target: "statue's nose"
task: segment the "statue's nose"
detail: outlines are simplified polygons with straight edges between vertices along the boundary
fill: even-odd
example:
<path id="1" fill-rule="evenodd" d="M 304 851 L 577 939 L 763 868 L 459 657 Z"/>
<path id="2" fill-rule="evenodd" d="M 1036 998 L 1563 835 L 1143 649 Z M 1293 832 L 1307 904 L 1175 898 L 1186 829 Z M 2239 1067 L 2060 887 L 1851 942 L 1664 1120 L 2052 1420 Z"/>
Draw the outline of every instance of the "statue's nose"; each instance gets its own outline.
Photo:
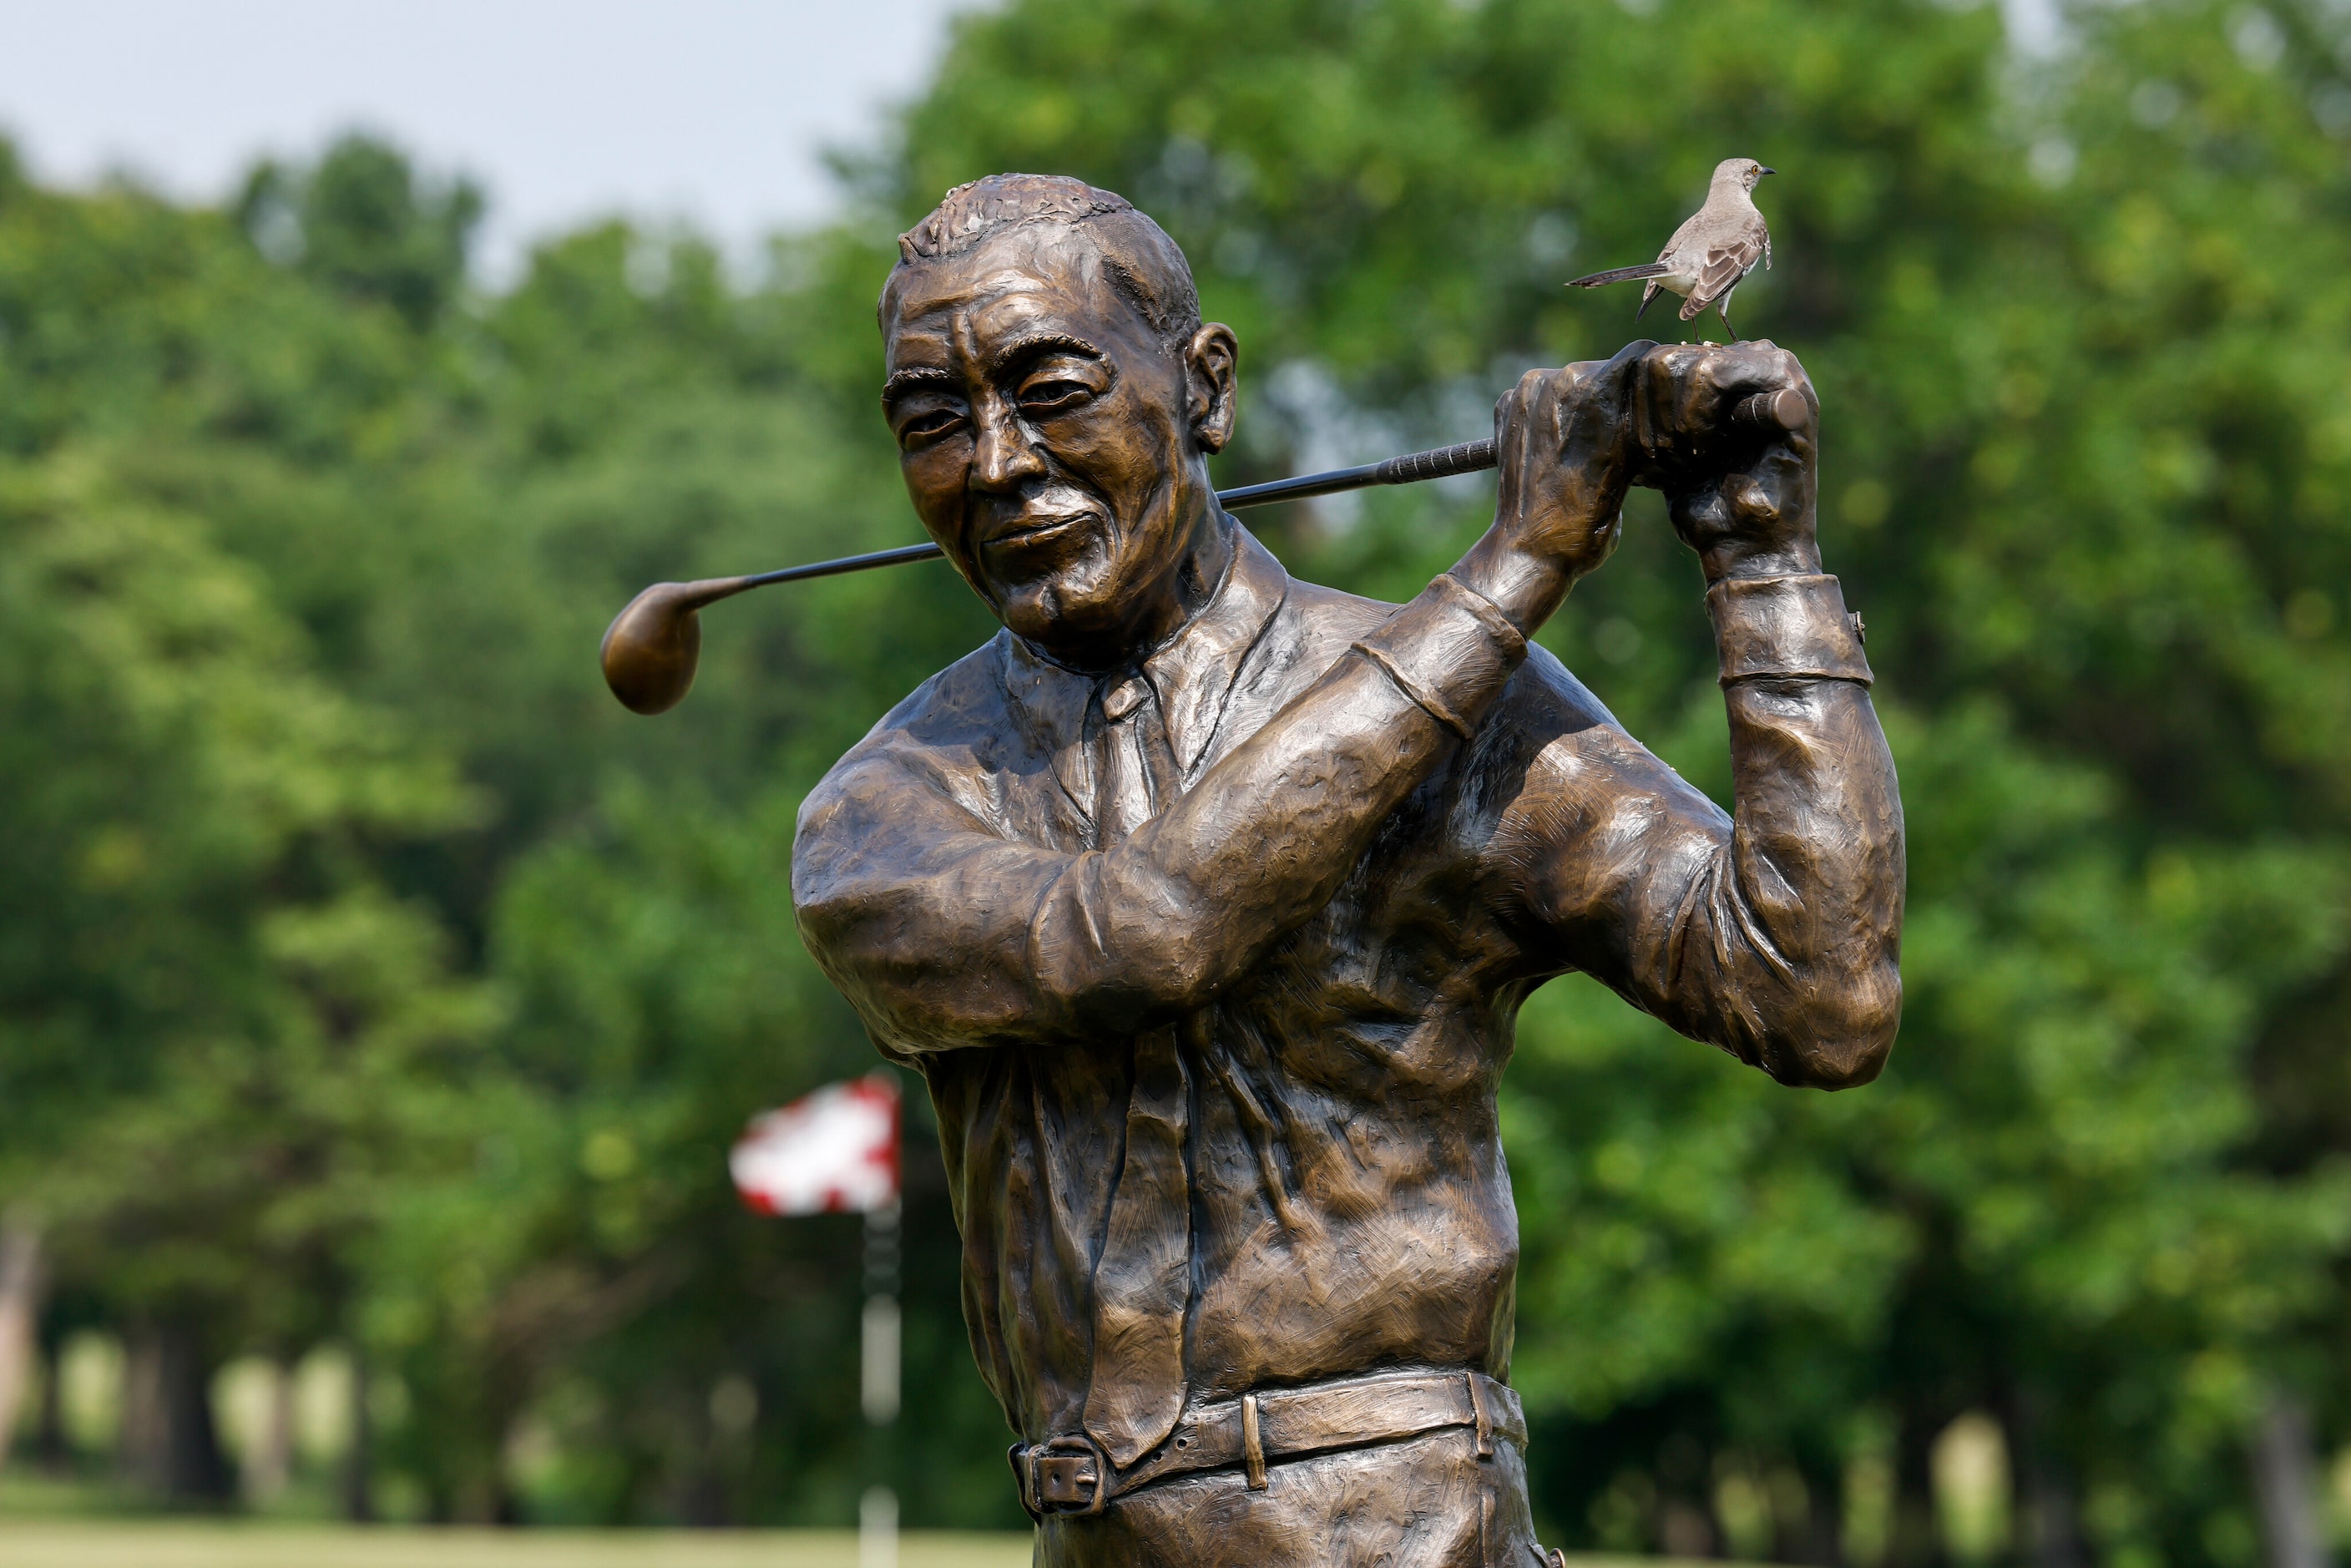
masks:
<path id="1" fill-rule="evenodd" d="M 982 489 L 1003 490 L 1017 485 L 1019 481 L 1043 472 L 1045 465 L 1027 434 L 1015 419 L 998 417 L 981 417 L 974 457 L 973 480 Z"/>

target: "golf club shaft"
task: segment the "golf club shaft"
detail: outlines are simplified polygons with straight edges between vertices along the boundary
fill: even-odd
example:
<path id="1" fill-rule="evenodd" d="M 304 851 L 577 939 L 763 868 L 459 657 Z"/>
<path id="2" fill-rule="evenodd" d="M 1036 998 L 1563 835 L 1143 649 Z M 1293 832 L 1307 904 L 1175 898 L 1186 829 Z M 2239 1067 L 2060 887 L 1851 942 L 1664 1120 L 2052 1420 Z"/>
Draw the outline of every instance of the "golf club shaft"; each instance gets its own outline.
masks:
<path id="1" fill-rule="evenodd" d="M 1405 484 L 1491 468 L 1496 463 L 1492 440 L 1487 439 L 1387 459 L 1378 463 L 1332 470 L 1217 492 L 1218 503 L 1228 510 L 1311 497 L 1375 486 Z M 823 577 L 940 557 L 944 551 L 934 541 L 784 569 L 747 578 L 745 588 Z"/>
<path id="2" fill-rule="evenodd" d="M 1498 463 L 1493 441 L 1485 439 L 1402 455 L 1378 462 L 1219 491 L 1218 503 L 1228 511 L 1374 486 L 1409 484 L 1490 469 Z M 778 570 L 742 580 L 746 588 L 836 575 L 940 557 L 944 552 L 935 542 L 927 542 Z M 1773 393 L 1754 393 L 1740 400 L 1731 411 L 1731 422 L 1761 431 L 1798 430 L 1808 412 L 1800 392 L 1785 390 Z"/>

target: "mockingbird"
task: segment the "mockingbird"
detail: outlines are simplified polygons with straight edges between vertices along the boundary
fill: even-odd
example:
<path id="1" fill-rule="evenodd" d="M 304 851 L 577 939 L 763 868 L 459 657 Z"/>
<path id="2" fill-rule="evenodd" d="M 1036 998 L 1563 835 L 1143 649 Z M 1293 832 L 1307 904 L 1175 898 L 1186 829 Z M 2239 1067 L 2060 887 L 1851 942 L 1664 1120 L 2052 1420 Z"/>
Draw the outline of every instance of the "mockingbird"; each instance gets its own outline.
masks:
<path id="1" fill-rule="evenodd" d="M 1760 179 L 1775 172 L 1749 158 L 1731 158 L 1717 165 L 1704 205 L 1677 228 L 1656 262 L 1600 272 L 1570 282 L 1569 287 L 1590 287 L 1635 279 L 1647 280 L 1635 318 L 1637 321 L 1662 287 L 1685 298 L 1679 319 L 1689 321 L 1711 306 L 1720 310 L 1726 330 L 1736 340 L 1727 311 L 1734 288 L 1757 264 L 1771 266 L 1771 239 L 1765 220 L 1750 195 Z"/>

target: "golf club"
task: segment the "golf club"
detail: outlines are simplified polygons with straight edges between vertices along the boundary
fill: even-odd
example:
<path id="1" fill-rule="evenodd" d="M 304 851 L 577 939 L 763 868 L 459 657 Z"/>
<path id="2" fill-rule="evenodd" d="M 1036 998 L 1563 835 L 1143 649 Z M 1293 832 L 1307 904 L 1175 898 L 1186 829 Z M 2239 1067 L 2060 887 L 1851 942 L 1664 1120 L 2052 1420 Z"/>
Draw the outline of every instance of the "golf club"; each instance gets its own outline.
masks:
<path id="1" fill-rule="evenodd" d="M 926 542 L 745 576 L 656 584 L 637 594 L 610 624 L 601 646 L 601 661 L 608 686 L 623 705 L 640 715 L 657 715 L 674 706 L 689 692 L 696 671 L 700 641 L 699 609 L 754 588 L 937 558 L 945 553 L 935 542 Z M 1489 439 L 1391 457 L 1384 461 L 1219 491 L 1218 503 L 1228 511 L 1374 486 L 1402 485 L 1489 469 L 1498 462 Z M 1792 388 L 1745 396 L 1731 409 L 1730 423 L 1760 433 L 1801 429 L 1811 413 L 1803 395 Z"/>

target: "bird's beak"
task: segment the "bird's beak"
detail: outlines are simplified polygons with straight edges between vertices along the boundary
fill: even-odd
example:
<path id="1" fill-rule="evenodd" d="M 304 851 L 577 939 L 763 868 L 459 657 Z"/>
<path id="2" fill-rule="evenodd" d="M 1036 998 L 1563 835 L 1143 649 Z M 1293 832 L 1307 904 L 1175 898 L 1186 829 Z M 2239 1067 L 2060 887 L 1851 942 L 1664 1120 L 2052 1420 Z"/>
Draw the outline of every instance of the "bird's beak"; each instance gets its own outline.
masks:
<path id="1" fill-rule="evenodd" d="M 1775 174 L 1777 171 L 1769 167 L 1759 167 L 1759 177 Z"/>

